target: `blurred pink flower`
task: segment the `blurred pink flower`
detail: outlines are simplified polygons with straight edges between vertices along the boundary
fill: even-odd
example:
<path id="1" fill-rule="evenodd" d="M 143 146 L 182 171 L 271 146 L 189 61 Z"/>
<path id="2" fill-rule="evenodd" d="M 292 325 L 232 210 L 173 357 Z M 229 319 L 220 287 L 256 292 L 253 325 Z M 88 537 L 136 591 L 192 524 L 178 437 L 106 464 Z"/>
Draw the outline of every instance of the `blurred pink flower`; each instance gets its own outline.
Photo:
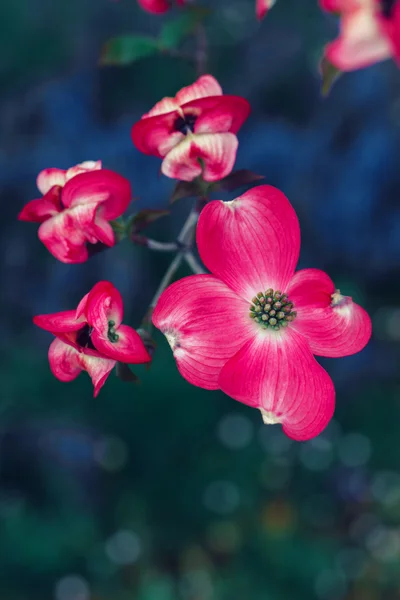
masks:
<path id="1" fill-rule="evenodd" d="M 160 14 L 164 13 L 170 9 L 173 3 L 171 0 L 138 0 L 138 4 L 146 11 L 155 14 Z M 186 0 L 176 0 L 176 4 L 179 6 L 183 6 Z"/>
<path id="2" fill-rule="evenodd" d="M 320 5 L 324 10 L 339 14 L 341 19 L 340 33 L 337 39 L 326 46 L 325 55 L 328 61 L 341 71 L 350 71 L 369 66 L 375 63 L 393 57 L 398 63 L 400 58 L 400 0 L 320 0 Z"/>
<path id="3" fill-rule="evenodd" d="M 274 5 L 276 0 L 256 0 L 256 15 L 259 20 L 262 20 L 265 16 L 270 8 Z"/>

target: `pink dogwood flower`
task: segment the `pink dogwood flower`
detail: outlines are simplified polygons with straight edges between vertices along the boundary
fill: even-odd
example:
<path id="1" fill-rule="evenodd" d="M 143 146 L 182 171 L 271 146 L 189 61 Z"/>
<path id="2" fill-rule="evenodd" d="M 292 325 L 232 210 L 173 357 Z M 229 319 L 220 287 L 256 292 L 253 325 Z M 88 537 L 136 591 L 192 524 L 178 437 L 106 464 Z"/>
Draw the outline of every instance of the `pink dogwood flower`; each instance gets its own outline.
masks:
<path id="1" fill-rule="evenodd" d="M 66 170 L 53 168 L 45 169 L 38 175 L 37 186 L 43 196 L 30 202 L 23 208 L 18 217 L 20 220 L 41 223 L 38 232 L 39 238 L 50 252 L 60 261 L 66 263 L 84 263 L 89 257 L 88 245 L 100 243 L 110 247 L 115 244 L 114 232 L 109 222 L 123 214 L 132 199 L 130 182 L 116 173 L 102 168 L 101 161 L 88 161 Z"/>
<path id="2" fill-rule="evenodd" d="M 180 180 L 191 181 L 201 174 L 205 180 L 210 182 L 220 180 L 231 172 L 235 161 L 238 144 L 236 134 L 250 113 L 249 103 L 243 97 L 224 95 L 217 80 L 210 75 L 203 75 L 193 84 L 180 90 L 174 98 L 167 97 L 160 101 L 132 127 L 132 140 L 136 147 L 145 154 L 163 158 L 161 170 L 164 175 Z"/>
<path id="3" fill-rule="evenodd" d="M 94 396 L 96 397 L 117 361 L 131 364 L 148 363 L 151 359 L 139 335 L 133 328 L 122 324 L 123 312 L 123 301 L 119 292 L 109 281 L 101 281 L 81 300 L 76 310 L 72 310 L 49 314 L 35 316 L 33 320 L 37 326 L 52 333 L 56 338 L 51 344 L 48 353 L 50 368 L 56 378 L 64 382 L 72 381 L 83 371 L 87 371 L 94 385 Z"/>
<path id="4" fill-rule="evenodd" d="M 320 0 L 321 7 L 327 11 L 339 14 L 341 18 L 340 36 L 334 41 L 326 46 L 325 55 L 328 61 L 341 71 L 350 71 L 366 67 L 375 63 L 393 57 L 398 63 L 400 59 L 400 0 Z"/>
<path id="5" fill-rule="evenodd" d="M 194 385 L 211 390 L 220 389 L 236 400 L 260 409 L 265 423 L 281 423 L 286 434 L 296 440 L 307 440 L 319 434 L 328 423 L 334 412 L 335 394 L 333 382 L 313 356 L 340 357 L 358 353 L 367 343 L 371 334 L 371 322 L 368 314 L 349 297 L 342 296 L 326 273 L 317 269 L 303 269 L 295 272 L 300 248 L 300 229 L 295 211 L 283 193 L 274 187 L 266 185 L 254 188 L 231 202 L 211 201 L 201 212 L 197 230 L 197 240 L 200 256 L 212 274 L 195 275 L 184 278 L 168 287 L 161 296 L 153 314 L 153 323 L 166 337 L 172 349 L 181 375 Z"/>
<path id="6" fill-rule="evenodd" d="M 257 19 L 262 20 L 265 16 L 270 8 L 274 5 L 276 0 L 256 0 L 256 13 Z"/>
<path id="7" fill-rule="evenodd" d="M 138 3 L 141 8 L 150 13 L 157 14 L 162 14 L 166 12 L 171 8 L 172 4 L 171 0 L 138 0 Z M 176 0 L 176 4 L 179 6 L 183 6 L 185 4 L 185 0 Z"/>

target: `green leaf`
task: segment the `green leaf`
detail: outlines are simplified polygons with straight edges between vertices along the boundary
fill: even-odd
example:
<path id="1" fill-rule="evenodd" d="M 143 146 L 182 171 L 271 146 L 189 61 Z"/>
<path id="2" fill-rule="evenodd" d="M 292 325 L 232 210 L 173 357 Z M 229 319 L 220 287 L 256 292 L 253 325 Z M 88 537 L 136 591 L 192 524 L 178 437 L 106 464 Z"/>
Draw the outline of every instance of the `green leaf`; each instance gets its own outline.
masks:
<path id="1" fill-rule="evenodd" d="M 115 238 L 117 242 L 119 242 L 125 238 L 127 233 L 126 228 L 126 224 L 122 216 L 120 218 L 109 222 L 114 232 Z"/>
<path id="2" fill-rule="evenodd" d="M 256 183 L 265 178 L 263 175 L 259 175 L 249 170 L 245 169 L 241 169 L 233 172 L 229 175 L 223 179 L 215 183 L 212 187 L 212 191 L 224 190 L 227 191 L 232 191 L 238 188 Z"/>
<path id="3" fill-rule="evenodd" d="M 137 328 L 137 332 L 140 336 L 143 342 L 146 349 L 151 357 L 152 359 L 157 346 L 157 344 L 154 340 L 151 335 L 147 330 L 142 327 L 138 329 Z M 151 364 L 152 363 L 147 363 L 145 367 L 150 368 Z"/>
<path id="4" fill-rule="evenodd" d="M 109 40 L 102 49 L 100 60 L 100 65 L 126 65 L 150 56 L 159 52 L 159 44 L 156 39 L 147 36 L 123 35 Z"/>
<path id="5" fill-rule="evenodd" d="M 323 96 L 328 96 L 329 92 L 336 81 L 342 73 L 342 71 L 338 69 L 324 57 L 323 57 L 320 63 L 320 72 L 322 80 L 321 92 Z"/>
<path id="6" fill-rule="evenodd" d="M 211 11 L 204 7 L 196 7 L 189 7 L 177 18 L 169 21 L 162 27 L 160 35 L 160 45 L 162 49 L 172 49 L 177 47 L 185 38 L 194 33 L 198 25 L 209 15 Z"/>
<path id="7" fill-rule="evenodd" d="M 170 203 L 174 203 L 178 200 L 186 198 L 199 197 L 203 195 L 203 191 L 197 178 L 191 182 L 181 181 L 177 182 L 173 191 L 170 199 Z"/>
<path id="8" fill-rule="evenodd" d="M 116 367 L 116 374 L 119 379 L 124 382 L 133 383 L 137 383 L 139 382 L 139 378 L 133 373 L 127 364 L 123 363 L 117 362 Z"/>
<path id="9" fill-rule="evenodd" d="M 143 209 L 137 213 L 129 219 L 128 228 L 131 234 L 140 232 L 152 223 L 161 218 L 168 215 L 170 211 L 163 209 Z"/>

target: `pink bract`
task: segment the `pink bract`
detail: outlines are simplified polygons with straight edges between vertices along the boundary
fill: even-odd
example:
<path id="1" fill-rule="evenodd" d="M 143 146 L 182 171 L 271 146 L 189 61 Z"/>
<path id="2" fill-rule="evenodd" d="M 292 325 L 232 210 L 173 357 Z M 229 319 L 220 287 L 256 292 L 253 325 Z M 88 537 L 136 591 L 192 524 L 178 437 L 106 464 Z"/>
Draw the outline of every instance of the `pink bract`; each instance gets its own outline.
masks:
<path id="1" fill-rule="evenodd" d="M 339 37 L 325 47 L 325 55 L 328 61 L 341 71 L 349 71 L 366 67 L 375 63 L 393 57 L 398 63 L 400 56 L 400 4 L 398 0 L 389 1 L 377 0 L 320 0 L 321 7 L 325 10 L 339 14 L 341 18 L 340 32 Z"/>
<path id="2" fill-rule="evenodd" d="M 274 5 L 276 0 L 256 0 L 256 13 L 257 19 L 262 20 L 265 16 L 270 8 Z"/>
<path id="3" fill-rule="evenodd" d="M 171 8 L 172 4 L 171 0 L 138 0 L 138 4 L 144 10 L 153 14 L 162 14 L 166 12 Z M 176 0 L 176 4 L 179 6 L 183 6 L 185 4 L 185 0 Z"/>
<path id="4" fill-rule="evenodd" d="M 360 351 L 367 343 L 371 334 L 371 322 L 367 313 L 349 297 L 342 296 L 326 273 L 316 269 L 305 269 L 295 272 L 300 248 L 300 231 L 297 216 L 285 195 L 276 188 L 267 185 L 254 188 L 232 202 L 212 201 L 201 212 L 197 230 L 197 240 L 200 256 L 212 274 L 190 276 L 174 283 L 162 294 L 153 314 L 153 322 L 165 335 L 173 351 L 180 373 L 192 384 L 208 389 L 220 389 L 236 400 L 260 409 L 265 423 L 281 423 L 286 434 L 295 440 L 307 440 L 319 434 L 328 423 L 334 413 L 335 395 L 334 386 L 327 372 L 318 364 L 313 355 L 331 357 L 347 356 Z"/>
<path id="5" fill-rule="evenodd" d="M 101 281 L 81 300 L 76 310 L 65 311 L 56 313 L 35 316 L 33 320 L 36 325 L 56 336 L 49 349 L 49 361 L 52 372 L 61 381 L 71 381 L 77 377 L 82 370 L 87 371 L 93 382 L 96 397 L 117 361 L 131 364 L 148 363 L 151 359 L 139 335 L 133 328 L 122 324 L 123 312 L 123 303 L 120 293 L 109 281 Z"/>
<path id="6" fill-rule="evenodd" d="M 161 170 L 168 177 L 189 181 L 203 173 L 204 180 L 212 182 L 221 179 L 230 173 L 235 162 L 238 143 L 236 134 L 250 113 L 249 103 L 243 98 L 236 96 L 224 95 L 218 82 L 210 75 L 204 75 L 193 84 L 180 90 L 174 98 L 168 96 L 159 102 L 134 125 L 131 132 L 133 143 L 144 154 L 156 156 L 163 159 Z"/>
<path id="7" fill-rule="evenodd" d="M 37 179 L 37 186 L 44 196 L 28 203 L 19 214 L 19 220 L 41 223 L 38 232 L 39 238 L 53 255 L 59 260 L 65 263 L 81 263 L 89 258 L 88 244 L 100 243 L 110 247 L 115 244 L 115 236 L 109 221 L 121 216 L 129 205 L 132 196 L 130 182 L 116 173 L 102 168 L 101 162 L 87 161 L 66 171 L 54 168 L 46 169 L 40 173 Z"/>

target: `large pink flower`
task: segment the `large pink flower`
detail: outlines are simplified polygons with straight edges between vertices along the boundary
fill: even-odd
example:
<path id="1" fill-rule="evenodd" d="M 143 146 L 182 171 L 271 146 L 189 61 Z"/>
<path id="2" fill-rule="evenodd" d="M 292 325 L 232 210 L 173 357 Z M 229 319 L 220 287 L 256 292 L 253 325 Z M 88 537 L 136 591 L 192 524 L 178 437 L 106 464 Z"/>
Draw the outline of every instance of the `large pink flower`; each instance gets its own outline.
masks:
<path id="1" fill-rule="evenodd" d="M 349 71 L 365 67 L 375 63 L 393 57 L 398 63 L 400 58 L 400 0 L 320 0 L 321 7 L 327 11 L 340 14 L 341 18 L 340 36 L 334 41 L 326 46 L 325 55 L 329 62 L 342 71 Z"/>
<path id="2" fill-rule="evenodd" d="M 171 8 L 172 4 L 172 0 L 138 0 L 138 4 L 146 11 L 155 14 L 161 14 L 167 12 Z M 176 4 L 182 6 L 185 4 L 185 0 L 176 0 Z"/>
<path id="3" fill-rule="evenodd" d="M 101 162 L 88 161 L 66 170 L 50 168 L 41 172 L 37 179 L 37 187 L 44 196 L 28 203 L 19 214 L 19 220 L 41 223 L 38 233 L 40 239 L 51 253 L 59 260 L 66 263 L 80 263 L 86 261 L 89 255 L 88 245 L 100 243 L 110 247 L 115 244 L 114 233 L 109 221 L 118 217 L 125 211 L 131 200 L 131 189 L 129 181 L 116 173 L 102 168 Z"/>
<path id="4" fill-rule="evenodd" d="M 235 162 L 238 143 L 236 134 L 250 113 L 250 105 L 243 97 L 224 95 L 220 86 L 212 75 L 204 75 L 193 84 L 180 90 L 174 98 L 167 97 L 160 101 L 132 127 L 132 140 L 138 149 L 148 155 L 153 155 L 163 159 L 161 170 L 166 176 L 187 181 L 191 181 L 202 173 L 205 181 L 217 181 L 230 173 Z"/>
<path id="5" fill-rule="evenodd" d="M 60 380 L 65 382 L 74 380 L 82 370 L 87 371 L 94 383 L 94 397 L 97 395 L 117 361 L 132 364 L 149 362 L 151 359 L 139 335 L 133 328 L 122 324 L 123 312 L 123 303 L 120 293 L 110 282 L 102 281 L 95 285 L 89 293 L 80 302 L 77 309 L 50 314 L 34 316 L 35 324 L 56 336 L 49 349 L 49 361 L 52 372 Z"/>
<path id="6" fill-rule="evenodd" d="M 270 8 L 274 5 L 276 0 L 256 0 L 256 15 L 259 20 L 262 20 L 265 16 Z"/>
<path id="7" fill-rule="evenodd" d="M 371 322 L 366 312 L 349 297 L 342 296 L 326 273 L 316 269 L 305 269 L 295 272 L 300 246 L 300 233 L 297 215 L 284 194 L 275 188 L 266 185 L 254 188 L 232 202 L 212 201 L 201 212 L 197 230 L 197 242 L 201 258 L 212 274 L 190 276 L 170 285 L 160 298 L 153 315 L 153 323 L 164 333 L 173 351 L 180 373 L 192 384 L 208 389 L 220 389 L 237 400 L 260 409 L 265 423 L 282 423 L 286 435 L 297 440 L 305 440 L 320 434 L 331 418 L 334 410 L 335 392 L 331 378 L 312 356 L 340 357 L 359 352 L 367 343 L 371 334 Z"/>

